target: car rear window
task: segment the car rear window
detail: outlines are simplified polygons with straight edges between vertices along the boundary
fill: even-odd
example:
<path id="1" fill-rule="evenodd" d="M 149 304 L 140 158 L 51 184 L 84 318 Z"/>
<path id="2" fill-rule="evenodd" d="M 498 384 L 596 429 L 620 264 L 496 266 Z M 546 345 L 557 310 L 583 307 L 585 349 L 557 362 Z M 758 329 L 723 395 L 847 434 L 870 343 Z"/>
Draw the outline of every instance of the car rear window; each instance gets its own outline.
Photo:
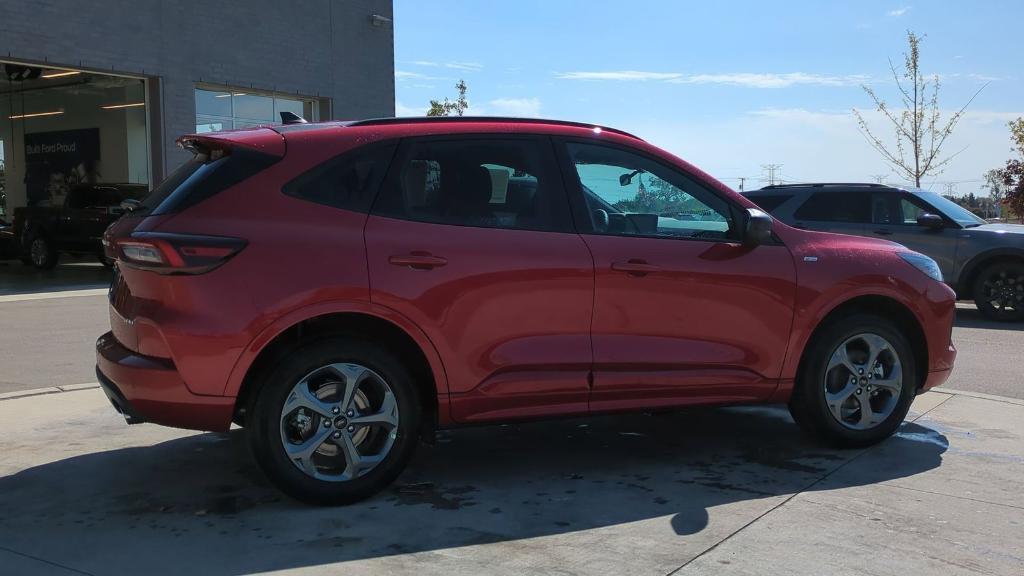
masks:
<path id="1" fill-rule="evenodd" d="M 772 212 L 784 203 L 793 197 L 792 195 L 752 195 L 746 197 L 751 201 L 758 205 L 761 209 L 771 213 Z"/>
<path id="2" fill-rule="evenodd" d="M 831 191 L 813 193 L 794 214 L 795 219 L 800 220 L 865 223 L 871 221 L 871 200 L 869 194 L 862 192 L 844 192 Z"/>
<path id="3" fill-rule="evenodd" d="M 260 172 L 278 161 L 279 157 L 243 148 L 236 148 L 216 158 L 204 153 L 200 153 L 174 171 L 142 201 L 139 211 L 154 215 L 174 213 L 183 210 L 217 194 L 226 189 Z"/>
<path id="4" fill-rule="evenodd" d="M 302 174 L 284 186 L 283 191 L 286 195 L 305 200 L 338 208 L 368 213 L 393 156 L 396 144 L 387 143 L 364 147 L 342 154 L 315 167 Z"/>

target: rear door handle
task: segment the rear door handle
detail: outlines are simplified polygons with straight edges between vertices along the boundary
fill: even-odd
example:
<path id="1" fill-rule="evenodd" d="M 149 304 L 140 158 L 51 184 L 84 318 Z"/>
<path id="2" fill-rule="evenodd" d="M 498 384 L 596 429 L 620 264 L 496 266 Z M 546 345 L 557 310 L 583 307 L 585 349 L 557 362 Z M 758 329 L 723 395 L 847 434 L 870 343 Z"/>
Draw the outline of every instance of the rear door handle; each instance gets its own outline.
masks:
<path id="1" fill-rule="evenodd" d="M 391 265 L 404 266 L 418 270 L 428 270 L 446 265 L 448 261 L 446 258 L 434 256 L 428 253 L 419 253 L 415 252 L 407 255 L 396 255 L 390 256 L 388 260 Z"/>
<path id="2" fill-rule="evenodd" d="M 612 262 L 611 269 L 618 271 L 625 272 L 633 276 L 645 276 L 650 273 L 660 272 L 662 268 L 658 266 L 650 264 L 641 259 L 631 259 L 627 261 Z"/>
<path id="3" fill-rule="evenodd" d="M 893 232 L 888 230 L 882 229 L 873 230 L 876 235 L 888 236 L 893 234 Z"/>

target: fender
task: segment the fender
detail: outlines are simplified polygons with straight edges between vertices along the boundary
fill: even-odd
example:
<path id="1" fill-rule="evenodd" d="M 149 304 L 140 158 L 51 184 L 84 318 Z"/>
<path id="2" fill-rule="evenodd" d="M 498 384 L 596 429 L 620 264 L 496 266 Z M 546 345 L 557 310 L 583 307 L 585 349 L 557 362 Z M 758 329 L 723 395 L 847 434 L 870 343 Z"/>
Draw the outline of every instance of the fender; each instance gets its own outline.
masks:
<path id="1" fill-rule="evenodd" d="M 260 331 L 245 349 L 236 361 L 223 391 L 224 396 L 237 397 L 245 376 L 252 364 L 265 347 L 287 329 L 299 323 L 316 317 L 340 313 L 359 313 L 378 318 L 394 325 L 407 334 L 420 348 L 427 360 L 435 381 L 438 395 L 448 395 L 448 383 L 442 360 L 435 347 L 426 334 L 407 318 L 390 308 L 369 302 L 351 301 L 326 301 L 295 309 L 280 317 Z"/>
<path id="2" fill-rule="evenodd" d="M 825 318 L 843 304 L 858 297 L 869 296 L 889 298 L 909 309 L 920 324 L 924 325 L 922 312 L 919 303 L 906 297 L 906 293 L 917 291 L 914 287 L 904 284 L 903 290 L 899 288 L 901 281 L 890 276 L 889 281 L 893 286 L 881 286 L 876 282 L 867 283 L 866 287 L 850 289 L 847 285 L 834 286 L 824 293 L 819 294 L 809 302 L 797 302 L 797 316 L 805 319 L 793 323 L 806 328 L 799 330 L 794 330 L 790 337 L 789 350 L 782 371 L 780 388 L 775 396 L 787 392 L 781 388 L 792 387 L 802 356 L 811 336 Z M 865 284 L 863 280 L 850 277 L 849 281 L 855 284 Z"/>
<path id="3" fill-rule="evenodd" d="M 958 298 L 969 298 L 973 296 L 973 282 L 968 283 L 968 280 L 987 262 L 993 259 L 1003 257 L 1014 257 L 1024 261 L 1024 249 L 1011 247 L 1001 247 L 987 250 L 975 255 L 965 264 L 961 268 L 956 280 L 956 284 L 954 288 L 958 294 Z"/>

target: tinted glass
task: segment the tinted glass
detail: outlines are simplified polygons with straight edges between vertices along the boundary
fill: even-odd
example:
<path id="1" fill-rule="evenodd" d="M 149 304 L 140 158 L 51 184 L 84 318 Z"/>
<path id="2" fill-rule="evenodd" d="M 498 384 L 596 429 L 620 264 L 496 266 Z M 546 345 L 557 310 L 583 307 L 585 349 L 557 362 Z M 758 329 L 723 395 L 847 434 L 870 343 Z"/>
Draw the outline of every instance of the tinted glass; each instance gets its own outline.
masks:
<path id="1" fill-rule="evenodd" d="M 390 173 L 387 184 L 373 210 L 375 214 L 428 222 L 468 226 L 557 231 L 572 230 L 568 205 L 547 140 L 526 139 L 462 139 L 446 141 L 412 141 L 402 147 Z"/>
<path id="2" fill-rule="evenodd" d="M 777 208 L 790 199 L 793 195 L 751 195 L 746 197 L 759 206 L 763 211 L 772 212 Z"/>
<path id="3" fill-rule="evenodd" d="M 240 148 L 212 161 L 205 155 L 201 153 L 177 169 L 145 198 L 136 212 L 158 214 L 174 213 L 189 207 L 247 179 L 278 161 L 278 157 Z"/>
<path id="4" fill-rule="evenodd" d="M 590 216 L 593 232 L 604 234 L 723 239 L 730 237 L 734 229 L 729 206 L 727 202 L 686 176 L 645 157 L 616 148 L 587 144 L 569 143 L 567 147 L 571 161 L 577 173 Z"/>
<path id="5" fill-rule="evenodd" d="M 797 220 L 825 221 L 837 222 L 866 223 L 871 221 L 871 200 L 869 194 L 862 192 L 816 192 L 793 214 Z"/>
<path id="6" fill-rule="evenodd" d="M 364 212 L 368 211 L 384 177 L 394 152 L 394 143 L 364 148 L 343 154 L 314 168 L 285 185 L 283 190 L 286 195 L 334 207 Z"/>

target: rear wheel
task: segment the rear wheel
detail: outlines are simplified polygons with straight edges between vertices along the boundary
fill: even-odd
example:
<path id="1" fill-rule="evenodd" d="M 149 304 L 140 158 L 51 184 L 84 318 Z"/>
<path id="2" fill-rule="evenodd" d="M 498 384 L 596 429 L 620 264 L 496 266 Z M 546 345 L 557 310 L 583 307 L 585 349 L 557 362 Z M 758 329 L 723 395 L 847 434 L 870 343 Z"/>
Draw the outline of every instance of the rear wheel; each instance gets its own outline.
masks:
<path id="1" fill-rule="evenodd" d="M 51 269 L 56 266 L 58 259 L 58 255 L 54 246 L 46 237 L 40 235 L 33 238 L 29 245 L 29 260 L 34 267 L 41 269 Z"/>
<path id="2" fill-rule="evenodd" d="M 866 446 L 880 441 L 891 435 L 905 419 L 916 392 L 916 365 L 910 344 L 902 332 L 892 323 L 884 318 L 868 314 L 856 314 L 839 319 L 822 330 L 808 348 L 807 359 L 799 376 L 789 407 L 794 419 L 802 428 L 834 445 L 849 447 Z"/>
<path id="3" fill-rule="evenodd" d="M 417 389 L 402 360 L 385 347 L 350 337 L 331 337 L 300 347 L 267 376 L 255 401 L 249 427 L 250 441 L 256 459 L 271 481 L 289 495 L 309 503 L 332 505 L 352 503 L 370 496 L 387 486 L 398 476 L 412 456 L 417 442 L 421 410 Z"/>
<path id="4" fill-rule="evenodd" d="M 1019 321 L 1024 320 L 1024 264 L 1016 262 L 1004 262 L 991 265 L 982 270 L 975 282 L 973 290 L 976 305 L 981 313 L 988 318 L 1001 321 Z"/>

